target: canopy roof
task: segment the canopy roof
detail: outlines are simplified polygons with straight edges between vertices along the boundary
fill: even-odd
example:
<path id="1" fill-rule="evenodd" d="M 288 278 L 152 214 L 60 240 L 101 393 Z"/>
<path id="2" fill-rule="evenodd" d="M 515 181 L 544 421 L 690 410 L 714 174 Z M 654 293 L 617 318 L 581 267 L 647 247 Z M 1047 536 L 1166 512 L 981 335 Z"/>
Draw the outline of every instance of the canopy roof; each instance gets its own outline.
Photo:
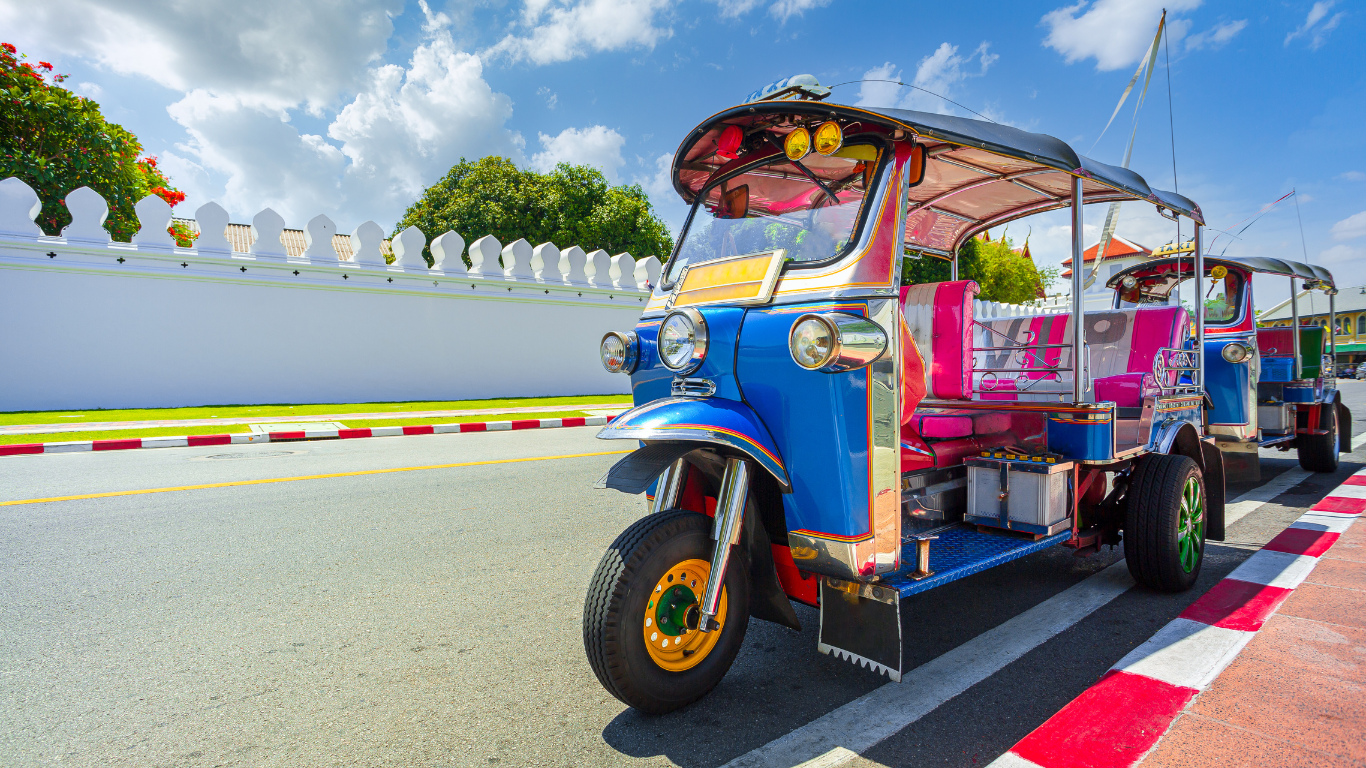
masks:
<path id="1" fill-rule="evenodd" d="M 936 255 L 951 255 L 961 242 L 983 231 L 1026 216 L 1070 206 L 1072 177 L 1081 177 L 1085 203 L 1143 200 L 1203 223 L 1203 216 L 1197 204 L 1178 194 L 1152 189 L 1139 174 L 1084 157 L 1057 138 L 981 120 L 891 108 L 865 108 L 811 101 L 764 101 L 735 107 L 709 118 L 686 137 L 673 158 L 674 187 L 690 204 L 714 172 L 728 162 L 715 154 L 718 135 L 729 124 L 748 128 L 771 121 L 776 114 L 841 119 L 849 136 L 873 123 L 885 129 L 901 128 L 917 135 L 930 154 L 923 183 L 912 188 L 904 242 L 909 247 Z M 766 128 L 784 134 L 792 128 L 779 123 Z"/>
<path id="2" fill-rule="evenodd" d="M 1325 268 L 1293 261 L 1264 257 L 1248 257 L 1242 258 L 1205 256 L 1204 263 L 1207 269 L 1219 265 L 1238 268 L 1261 273 L 1297 277 L 1305 280 L 1320 282 L 1329 287 L 1336 287 L 1332 273 Z M 1185 255 L 1178 257 L 1166 257 L 1148 260 L 1118 272 L 1107 280 L 1107 285 L 1112 286 L 1127 275 L 1174 266 L 1179 262 L 1181 271 L 1193 271 L 1194 255 Z"/>

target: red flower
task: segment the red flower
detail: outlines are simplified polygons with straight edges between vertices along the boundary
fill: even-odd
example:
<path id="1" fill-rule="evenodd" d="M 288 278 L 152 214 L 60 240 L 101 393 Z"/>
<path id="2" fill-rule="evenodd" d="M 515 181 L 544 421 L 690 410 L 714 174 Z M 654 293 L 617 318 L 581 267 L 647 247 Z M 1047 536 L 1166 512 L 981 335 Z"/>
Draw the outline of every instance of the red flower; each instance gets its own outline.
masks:
<path id="1" fill-rule="evenodd" d="M 17 53 L 17 50 L 15 46 L 9 43 L 0 43 L 0 49 L 3 49 L 6 53 L 13 54 Z"/>
<path id="2" fill-rule="evenodd" d="M 39 61 L 39 67 L 49 71 L 53 70 L 53 65 L 47 62 Z"/>

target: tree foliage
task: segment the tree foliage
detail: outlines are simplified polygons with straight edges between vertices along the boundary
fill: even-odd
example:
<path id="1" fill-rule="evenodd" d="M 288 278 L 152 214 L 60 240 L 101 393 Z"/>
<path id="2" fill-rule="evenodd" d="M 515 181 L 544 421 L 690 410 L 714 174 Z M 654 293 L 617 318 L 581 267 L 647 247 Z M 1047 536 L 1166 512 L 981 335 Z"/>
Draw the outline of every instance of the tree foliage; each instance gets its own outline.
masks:
<path id="1" fill-rule="evenodd" d="M 982 288 L 979 299 L 1004 303 L 1023 304 L 1037 299 L 1041 291 L 1046 293 L 1058 278 L 1059 270 L 1055 267 L 1039 269 L 1030 258 L 1013 251 L 1011 241 L 1003 239 L 989 242 L 978 238 L 970 238 L 959 249 L 959 278 L 976 280 Z M 903 261 L 902 284 L 910 284 L 947 281 L 951 279 L 951 263 L 923 255 L 920 259 Z"/>
<path id="2" fill-rule="evenodd" d="M 409 208 L 393 230 L 395 235 L 410 226 L 417 226 L 429 240 L 453 229 L 469 241 L 490 234 L 504 244 L 523 238 L 533 244 L 552 242 L 563 248 L 576 244 L 588 252 L 599 249 L 612 253 L 629 252 L 637 259 L 648 256 L 665 260 L 674 246 L 665 224 L 655 216 L 644 191 L 637 185 L 611 186 L 601 171 L 588 166 L 561 164 L 547 174 L 518 168 L 504 157 L 487 157 L 471 162 L 462 158 L 441 180 L 424 191 L 420 199 Z M 424 256 L 431 262 L 430 250 L 424 248 Z"/>
<path id="3" fill-rule="evenodd" d="M 103 195 L 110 209 L 105 225 L 115 240 L 127 241 L 139 230 L 134 205 L 147 194 L 157 194 L 173 206 L 185 198 L 157 167 L 156 158 L 140 158 L 142 148 L 135 135 L 104 119 L 97 104 L 59 86 L 68 76 L 54 73 L 52 65 L 44 61 L 32 66 L 10 43 L 0 43 L 0 178 L 18 177 L 36 191 L 43 205 L 36 221 L 46 233 L 55 235 L 72 220 L 63 202 L 66 193 L 85 185 Z M 172 229 L 172 233 L 183 241 L 190 234 Z"/>

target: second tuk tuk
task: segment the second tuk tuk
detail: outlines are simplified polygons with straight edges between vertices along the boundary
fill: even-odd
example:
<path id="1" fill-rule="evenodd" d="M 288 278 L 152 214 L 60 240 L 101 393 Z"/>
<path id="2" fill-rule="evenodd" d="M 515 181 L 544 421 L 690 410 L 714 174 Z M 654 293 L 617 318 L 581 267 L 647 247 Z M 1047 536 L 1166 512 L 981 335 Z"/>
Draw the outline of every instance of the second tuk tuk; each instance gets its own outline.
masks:
<path id="1" fill-rule="evenodd" d="M 673 187 L 692 207 L 678 243 L 636 327 L 606 335 L 600 349 L 605 368 L 630 376 L 635 406 L 600 431 L 603 439 L 639 441 L 640 447 L 612 467 L 599 485 L 650 498 L 650 513 L 623 532 L 601 558 L 585 601 L 582 633 L 589 662 L 605 689 L 633 708 L 656 714 L 702 698 L 726 674 L 754 617 L 799 629 L 794 601 L 820 609 L 819 649 L 898 679 L 902 676 L 902 605 L 911 596 L 1054 545 L 1087 554 L 1122 541 L 1137 582 L 1167 592 L 1189 589 L 1200 573 L 1206 539 L 1223 540 L 1224 458 L 1207 428 L 1203 315 L 1141 301 L 1104 312 L 1083 312 L 1080 269 L 1074 271 L 1072 312 L 988 319 L 974 317 L 975 282 L 956 279 L 937 284 L 900 285 L 901 260 L 924 255 L 955 259 L 959 244 L 983 231 L 1032 214 L 1071 208 L 1074 263 L 1081 264 L 1083 204 L 1142 200 L 1195 223 L 1194 292 L 1203 295 L 1201 209 L 1179 194 L 1152 189 L 1137 173 L 1085 158 L 1056 138 L 984 121 L 904 110 L 864 108 L 821 101 L 829 92 L 807 75 L 779 84 L 703 121 L 683 139 L 672 164 Z"/>

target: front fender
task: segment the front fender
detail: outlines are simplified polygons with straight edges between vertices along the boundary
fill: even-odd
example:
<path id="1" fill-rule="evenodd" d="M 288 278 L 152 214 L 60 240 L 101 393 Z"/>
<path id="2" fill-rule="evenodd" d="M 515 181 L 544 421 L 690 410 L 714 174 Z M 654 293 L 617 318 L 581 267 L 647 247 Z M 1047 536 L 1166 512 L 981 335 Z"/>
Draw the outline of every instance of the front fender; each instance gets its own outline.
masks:
<path id="1" fill-rule="evenodd" d="M 645 441 L 681 441 L 710 443 L 726 447 L 745 454 L 773 475 L 784 493 L 791 493 L 791 486 L 785 466 L 767 429 L 749 406 L 741 402 L 719 398 L 668 397 L 651 402 L 623 413 L 597 434 L 599 439 L 627 439 Z"/>

